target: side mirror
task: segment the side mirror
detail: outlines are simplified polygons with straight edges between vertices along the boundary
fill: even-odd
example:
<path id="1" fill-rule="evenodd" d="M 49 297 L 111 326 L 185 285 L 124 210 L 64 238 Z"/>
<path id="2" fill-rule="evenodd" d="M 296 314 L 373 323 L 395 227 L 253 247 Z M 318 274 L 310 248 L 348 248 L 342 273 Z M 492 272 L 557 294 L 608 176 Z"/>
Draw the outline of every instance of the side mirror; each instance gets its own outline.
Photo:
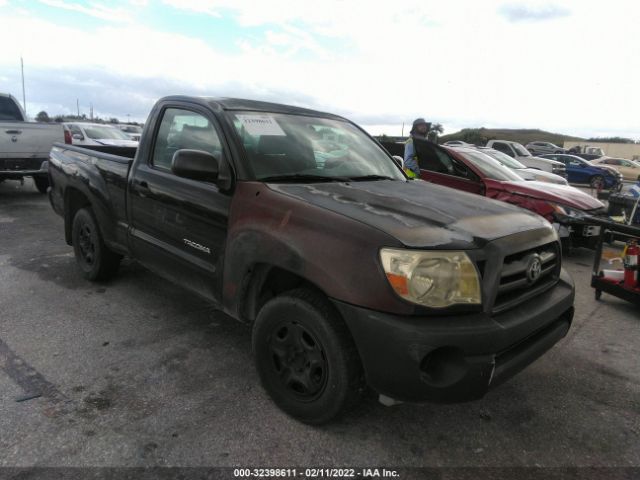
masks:
<path id="1" fill-rule="evenodd" d="M 195 180 L 214 182 L 218 179 L 219 169 L 219 160 L 214 156 L 207 152 L 198 150 L 184 149 L 180 149 L 175 152 L 172 159 L 171 170 L 174 174 L 178 176 Z"/>
<path id="2" fill-rule="evenodd" d="M 72 135 L 72 139 L 79 140 L 84 140 L 84 136 L 81 134 L 80 134 L 77 133 Z"/>
<path id="3" fill-rule="evenodd" d="M 393 155 L 392 157 L 395 162 L 398 166 L 398 167 L 402 169 L 404 165 L 404 159 L 401 157 L 397 155 Z"/>

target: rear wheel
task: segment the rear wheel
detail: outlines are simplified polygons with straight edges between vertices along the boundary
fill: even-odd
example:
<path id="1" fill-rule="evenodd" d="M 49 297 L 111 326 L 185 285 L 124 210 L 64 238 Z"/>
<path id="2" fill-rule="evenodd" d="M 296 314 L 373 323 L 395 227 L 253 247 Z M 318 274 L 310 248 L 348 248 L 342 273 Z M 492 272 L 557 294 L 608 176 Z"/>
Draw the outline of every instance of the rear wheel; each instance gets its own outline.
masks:
<path id="1" fill-rule="evenodd" d="M 345 411 L 359 400 L 364 385 L 361 362 L 349 331 L 333 305 L 322 295 L 307 289 L 297 289 L 280 295 L 267 302 L 260 311 L 254 326 L 252 342 L 256 366 L 264 388 L 280 408 L 293 417 L 310 424 L 326 423 Z"/>
<path id="2" fill-rule="evenodd" d="M 43 194 L 46 194 L 49 186 L 49 181 L 47 177 L 43 177 L 39 176 L 37 177 L 33 177 L 34 183 L 38 191 Z"/>
<path id="3" fill-rule="evenodd" d="M 100 280 L 105 280 L 113 276 L 117 271 L 120 261 L 122 257 L 108 249 L 104 242 L 91 208 L 90 207 L 79 209 L 74 218 L 72 226 L 72 242 L 77 263 L 86 279 L 93 281 Z"/>

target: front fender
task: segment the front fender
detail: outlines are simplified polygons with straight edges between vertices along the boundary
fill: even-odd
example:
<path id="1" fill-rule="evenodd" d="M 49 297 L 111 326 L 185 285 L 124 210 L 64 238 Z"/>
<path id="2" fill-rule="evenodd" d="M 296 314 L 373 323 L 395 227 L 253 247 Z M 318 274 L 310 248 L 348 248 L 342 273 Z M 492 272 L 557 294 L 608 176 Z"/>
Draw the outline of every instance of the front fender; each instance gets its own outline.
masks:
<path id="1" fill-rule="evenodd" d="M 387 282 L 379 260 L 379 249 L 383 246 L 401 247 L 398 241 L 388 235 L 365 224 L 273 190 L 263 183 L 255 182 L 240 182 L 237 187 L 231 207 L 224 268 L 223 306 L 231 315 L 238 316 L 244 281 L 255 265 L 264 264 L 280 268 L 294 274 L 315 285 L 331 298 L 377 310 L 411 314 L 415 308 L 396 296 Z"/>

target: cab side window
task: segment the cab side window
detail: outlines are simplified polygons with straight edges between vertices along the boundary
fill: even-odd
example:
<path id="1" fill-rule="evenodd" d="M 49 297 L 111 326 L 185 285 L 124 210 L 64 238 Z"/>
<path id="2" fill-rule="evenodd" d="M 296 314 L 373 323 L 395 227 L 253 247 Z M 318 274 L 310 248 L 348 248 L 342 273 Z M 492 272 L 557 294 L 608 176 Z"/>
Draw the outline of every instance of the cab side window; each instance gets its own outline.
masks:
<path id="1" fill-rule="evenodd" d="M 492 144 L 492 147 L 497 150 L 508 155 L 513 157 L 513 153 L 510 147 L 507 144 L 497 142 Z"/>
<path id="2" fill-rule="evenodd" d="M 204 116 L 198 113 L 182 109 L 170 108 L 164 111 L 154 145 L 153 154 L 151 161 L 153 167 L 164 170 L 170 170 L 173 156 L 177 150 L 185 149 L 201 150 L 211 154 L 220 160 L 222 155 L 222 147 L 220 139 L 212 123 Z"/>
<path id="3" fill-rule="evenodd" d="M 78 126 L 76 125 L 71 125 L 70 124 L 69 129 L 72 135 L 78 135 L 82 137 L 83 136 L 82 132 Z"/>

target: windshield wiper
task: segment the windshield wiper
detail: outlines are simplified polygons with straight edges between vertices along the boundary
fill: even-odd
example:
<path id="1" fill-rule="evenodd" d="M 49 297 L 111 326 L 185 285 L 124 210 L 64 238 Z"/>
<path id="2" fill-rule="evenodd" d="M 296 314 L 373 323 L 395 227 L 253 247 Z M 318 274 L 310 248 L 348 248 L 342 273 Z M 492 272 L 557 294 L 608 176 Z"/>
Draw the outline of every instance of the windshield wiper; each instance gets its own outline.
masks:
<path id="1" fill-rule="evenodd" d="M 373 174 L 371 175 L 367 175 L 350 177 L 348 178 L 352 181 L 363 181 L 384 180 L 397 180 L 394 178 L 389 176 Z"/>
<path id="2" fill-rule="evenodd" d="M 351 180 L 349 177 L 332 176 L 328 176 L 308 174 L 288 174 L 284 175 L 276 175 L 257 179 L 263 182 L 290 182 L 294 183 L 298 182 L 302 183 L 311 182 L 347 182 Z"/>

